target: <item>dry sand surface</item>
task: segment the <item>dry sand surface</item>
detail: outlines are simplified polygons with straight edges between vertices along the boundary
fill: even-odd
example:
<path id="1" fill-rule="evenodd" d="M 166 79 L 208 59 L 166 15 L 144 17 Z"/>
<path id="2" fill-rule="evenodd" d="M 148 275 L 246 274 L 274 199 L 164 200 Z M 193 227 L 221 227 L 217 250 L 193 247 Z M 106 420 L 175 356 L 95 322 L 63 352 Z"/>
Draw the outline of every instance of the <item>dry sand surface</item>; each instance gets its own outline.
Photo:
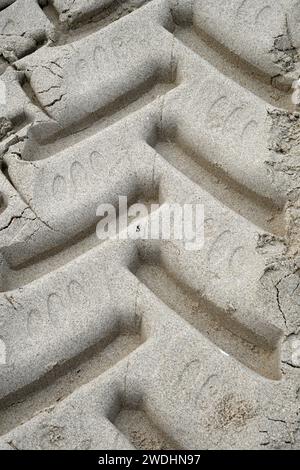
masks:
<path id="1" fill-rule="evenodd" d="M 292 98 L 292 84 L 300 76 L 300 5 L 298 0 L 31 0 L 0 0 L 0 341 L 0 449 L 300 449 L 300 159 L 300 115 Z M 157 204 L 158 214 L 166 204 L 202 204 L 204 208 L 204 246 L 199 250 L 188 250 L 182 240 L 167 239 L 151 240 L 112 237 L 101 241 L 96 235 L 98 204 L 117 205 L 120 194 L 132 203 Z M 146 219 L 130 222 L 138 232 Z"/>

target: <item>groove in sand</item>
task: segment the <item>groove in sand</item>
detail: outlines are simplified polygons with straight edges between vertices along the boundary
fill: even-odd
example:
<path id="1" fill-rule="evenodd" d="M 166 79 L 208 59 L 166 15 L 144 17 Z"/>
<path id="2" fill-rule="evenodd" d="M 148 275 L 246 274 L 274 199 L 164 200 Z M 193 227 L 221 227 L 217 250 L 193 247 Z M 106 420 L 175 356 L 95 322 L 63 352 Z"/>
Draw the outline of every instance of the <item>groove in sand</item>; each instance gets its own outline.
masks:
<path id="1" fill-rule="evenodd" d="M 140 331 L 127 332 L 116 331 L 108 338 L 105 343 L 101 342 L 91 346 L 77 356 L 63 363 L 56 366 L 48 373 L 39 380 L 14 393 L 0 401 L 0 435 L 6 434 L 14 428 L 29 420 L 35 415 L 56 404 L 67 397 L 79 387 L 91 381 L 119 362 L 140 346 L 146 340 L 141 336 Z"/>
<path id="2" fill-rule="evenodd" d="M 284 235 L 285 228 L 283 208 L 276 207 L 272 201 L 259 195 L 252 190 L 246 187 L 230 176 L 220 167 L 212 163 L 203 156 L 193 151 L 186 143 L 180 142 L 176 139 L 164 139 L 158 139 L 153 147 L 162 158 L 198 185 L 231 209 L 264 230 L 277 235 Z"/>
<path id="3" fill-rule="evenodd" d="M 221 73 L 259 97 L 268 103 L 274 106 L 293 111 L 293 106 L 290 98 L 290 94 L 286 89 L 285 91 L 272 87 L 272 78 L 228 49 L 216 40 L 203 31 L 191 24 L 178 25 L 174 23 L 174 27 L 172 30 L 168 29 L 179 41 L 209 63 Z"/>
<path id="4" fill-rule="evenodd" d="M 28 262 L 12 267 L 2 267 L 0 292 L 7 292 L 22 287 L 35 281 L 46 275 L 66 266 L 69 263 L 89 252 L 89 251 L 105 242 L 97 237 L 96 230 L 96 223 L 64 244 L 58 247 L 31 258 Z M 130 198 L 127 205 L 131 205 L 133 200 L 134 202 L 138 201 L 146 205 L 157 204 L 157 199 L 150 200 L 146 200 L 142 198 Z M 138 223 L 141 219 L 139 217 L 135 219 L 128 218 L 129 227 Z"/>
<path id="5" fill-rule="evenodd" d="M 53 46 L 58 46 L 68 44 L 79 40 L 104 28 L 139 9 L 153 0 L 142 0 L 138 6 L 133 6 L 130 0 L 123 1 L 117 0 L 113 0 L 107 7 L 100 6 L 92 11 L 77 15 L 70 25 L 68 25 L 59 21 L 59 12 L 49 3 L 43 10 L 45 14 L 53 25 L 57 33 L 57 40 L 54 41 Z"/>
<path id="6" fill-rule="evenodd" d="M 49 157 L 76 144 L 97 133 L 109 127 L 133 113 L 153 102 L 173 89 L 177 86 L 176 82 L 162 82 L 152 77 L 143 83 L 138 87 L 119 97 L 116 100 L 80 121 L 52 135 L 48 139 L 41 142 L 32 142 L 32 146 L 30 146 L 30 150 L 25 149 L 22 157 L 24 160 L 35 161 L 41 160 Z"/>
<path id="7" fill-rule="evenodd" d="M 174 450 L 174 449 L 178 450 L 182 448 L 168 435 L 158 427 L 150 417 L 142 408 L 130 406 L 130 404 L 121 407 L 118 414 L 113 422 L 114 426 L 126 437 L 137 450 Z"/>
<path id="8" fill-rule="evenodd" d="M 168 306 L 182 318 L 226 353 L 230 355 L 247 367 L 264 377 L 278 381 L 281 377 L 280 364 L 280 348 L 279 337 L 276 343 L 271 344 L 243 325 L 236 318 L 230 318 L 227 313 L 212 302 L 190 288 L 180 283 L 159 264 L 145 261 L 141 258 L 139 266 L 132 271 L 138 278 L 157 298 Z M 274 330 L 270 331 L 273 336 Z"/>

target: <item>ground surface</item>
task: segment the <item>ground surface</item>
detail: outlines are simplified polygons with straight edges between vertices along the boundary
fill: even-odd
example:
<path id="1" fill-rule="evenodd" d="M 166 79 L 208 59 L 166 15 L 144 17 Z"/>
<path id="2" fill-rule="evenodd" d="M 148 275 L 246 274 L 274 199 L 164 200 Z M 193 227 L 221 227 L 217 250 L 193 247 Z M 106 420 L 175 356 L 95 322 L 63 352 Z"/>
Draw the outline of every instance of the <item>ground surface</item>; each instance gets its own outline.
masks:
<path id="1" fill-rule="evenodd" d="M 49 0 L 0 0 L 0 142 L 2 169 L 0 176 L 0 358 L 0 449 L 111 449 L 300 448 L 300 351 L 299 162 L 300 140 L 299 115 L 292 106 L 290 86 L 299 75 L 300 11 L 299 1 L 243 0 Z M 145 242 L 129 240 L 100 242 L 95 233 L 98 203 L 118 203 L 118 195 L 127 195 L 130 202 L 203 203 L 205 210 L 205 245 L 201 251 L 187 251 L 180 241 Z"/>

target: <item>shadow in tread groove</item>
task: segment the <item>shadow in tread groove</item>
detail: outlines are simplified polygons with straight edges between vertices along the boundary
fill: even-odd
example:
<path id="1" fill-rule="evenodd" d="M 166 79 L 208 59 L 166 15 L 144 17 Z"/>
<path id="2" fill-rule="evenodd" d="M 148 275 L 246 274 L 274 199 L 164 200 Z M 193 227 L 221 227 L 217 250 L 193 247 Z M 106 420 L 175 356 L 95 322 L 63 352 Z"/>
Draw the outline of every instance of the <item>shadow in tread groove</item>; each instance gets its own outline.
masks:
<path id="1" fill-rule="evenodd" d="M 8 201 L 6 196 L 2 193 L 0 191 L 0 215 L 5 211 L 8 205 Z"/>
<path id="2" fill-rule="evenodd" d="M 95 8 L 89 11 L 89 9 L 85 12 L 77 10 L 72 18 L 72 14 L 65 15 L 66 11 L 62 10 L 62 17 L 67 16 L 64 20 L 60 22 L 59 15 L 59 11 L 52 4 L 51 0 L 49 0 L 43 10 L 43 11 L 55 28 L 57 35 L 57 39 L 53 42 L 53 46 L 59 46 L 71 43 L 81 39 L 104 28 L 139 9 L 153 0 L 143 0 L 132 2 L 132 0 L 113 0 L 106 6 L 95 7 Z"/>
<path id="3" fill-rule="evenodd" d="M 96 233 L 97 222 L 83 232 L 78 235 L 61 246 L 35 257 L 32 257 L 27 263 L 11 267 L 2 256 L 0 271 L 0 292 L 5 292 L 20 288 L 35 281 L 48 274 L 66 266 L 69 263 L 87 253 L 94 248 L 105 242 L 105 240 L 99 239 Z M 134 194 L 128 196 L 128 207 L 136 203 L 142 203 L 150 209 L 152 204 L 158 204 L 158 194 L 153 194 L 153 200 L 147 200 L 140 195 Z M 138 216 L 136 219 L 128 217 L 128 221 L 130 229 L 137 224 L 140 219 Z M 120 215 L 125 214 L 117 214 L 117 228 Z"/>
<path id="4" fill-rule="evenodd" d="M 170 80 L 163 81 L 160 77 L 152 76 L 138 87 L 118 97 L 112 102 L 98 110 L 89 114 L 86 118 L 68 127 L 58 131 L 53 134 L 46 140 L 40 141 L 39 134 L 39 126 L 32 132 L 27 143 L 26 143 L 22 157 L 24 160 L 35 161 L 47 158 L 80 142 L 102 130 L 109 127 L 133 113 L 146 106 L 175 88 L 179 84 L 170 77 Z"/>
<path id="5" fill-rule="evenodd" d="M 157 425 L 155 421 L 145 409 L 141 401 L 140 403 L 131 403 L 121 397 L 117 405 L 117 409 L 108 418 L 114 425 L 128 440 L 137 450 L 181 450 L 182 448 L 179 444 L 168 435 Z"/>
<path id="6" fill-rule="evenodd" d="M 172 27 L 165 25 L 165 28 L 177 38 L 180 42 L 214 67 L 223 75 L 227 76 L 232 80 L 244 88 L 248 89 L 265 101 L 274 106 L 286 109 L 293 110 L 292 104 L 289 94 L 289 86 L 287 85 L 277 88 L 273 86 L 272 78 L 233 52 L 228 49 L 201 29 L 195 25 L 190 15 L 182 16 L 176 15 L 176 11 L 172 11 L 173 21 Z"/>
<path id="7" fill-rule="evenodd" d="M 240 362 L 257 373 L 272 380 L 277 380 L 281 379 L 280 362 L 280 346 L 281 332 L 266 324 L 265 329 L 265 337 L 259 335 L 240 323 L 237 319 L 233 317 L 212 302 L 179 281 L 169 274 L 159 262 L 144 261 L 142 255 L 139 264 L 130 270 L 158 299 L 164 303 L 182 318 L 226 353 L 231 355 Z M 268 342 L 266 332 L 269 327 L 271 338 Z M 274 332 L 277 339 L 274 341 Z"/>
<path id="8" fill-rule="evenodd" d="M 29 420 L 38 413 L 64 399 L 79 387 L 89 382 L 100 375 L 123 359 L 140 346 L 146 339 L 145 335 L 143 330 L 138 329 L 126 332 L 126 327 L 120 326 L 116 331 L 112 331 L 110 336 L 103 341 L 93 345 L 72 359 L 56 366 L 48 373 L 39 380 L 7 397 L 0 402 L 0 435 L 2 435 L 24 422 Z"/>
<path id="9" fill-rule="evenodd" d="M 0 11 L 2 11 L 10 5 L 16 1 L 14 0 L 4 0 L 1 2 Z"/>
<path id="10" fill-rule="evenodd" d="M 191 180 L 231 209 L 264 230 L 277 235 L 281 236 L 285 234 L 285 225 L 283 208 L 277 207 L 272 201 L 257 194 L 252 190 L 241 184 L 224 171 L 221 167 L 211 162 L 198 152 L 191 148 L 189 144 L 181 138 L 165 135 L 161 136 L 157 134 L 149 143 L 163 159 L 186 176 Z"/>

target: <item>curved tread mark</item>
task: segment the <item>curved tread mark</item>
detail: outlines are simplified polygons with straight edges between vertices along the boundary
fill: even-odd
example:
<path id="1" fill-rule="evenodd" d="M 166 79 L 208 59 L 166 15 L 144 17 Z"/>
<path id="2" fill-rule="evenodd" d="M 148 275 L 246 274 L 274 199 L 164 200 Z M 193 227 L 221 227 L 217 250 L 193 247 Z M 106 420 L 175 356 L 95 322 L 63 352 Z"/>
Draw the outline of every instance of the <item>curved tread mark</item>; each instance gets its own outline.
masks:
<path id="1" fill-rule="evenodd" d="M 78 191 L 86 181 L 87 175 L 87 174 L 83 166 L 80 162 L 76 161 L 72 163 L 70 170 L 70 175 L 74 188 Z"/>
<path id="2" fill-rule="evenodd" d="M 67 184 L 64 177 L 61 175 L 56 175 L 53 180 L 52 187 L 52 194 L 55 198 L 59 198 L 63 196 L 67 193 Z"/>
<path id="3" fill-rule="evenodd" d="M 73 280 L 69 283 L 68 288 L 68 292 L 70 299 L 73 303 L 75 305 L 80 307 L 84 305 L 88 302 L 88 298 L 82 285 L 76 280 Z"/>
<path id="4" fill-rule="evenodd" d="M 90 73 L 89 66 L 86 60 L 85 59 L 81 59 L 76 63 L 77 77 L 78 79 L 81 84 L 83 83 L 81 82 L 88 82 L 88 81 L 90 77 Z"/>
<path id="5" fill-rule="evenodd" d="M 16 24 L 12 19 L 8 19 L 2 29 L 1 34 L 4 34 L 2 35 L 8 34 L 7 31 L 8 30 L 11 28 L 13 28 L 17 25 Z M 16 35 L 17 37 L 17 34 Z"/>
<path id="6" fill-rule="evenodd" d="M 206 122 L 207 127 L 216 128 L 221 128 L 225 118 L 224 114 L 222 117 L 222 111 L 219 109 L 220 103 L 224 104 L 225 106 L 229 104 L 227 95 L 222 95 L 216 99 L 210 107 L 207 113 Z"/>
<path id="7" fill-rule="evenodd" d="M 44 324 L 44 320 L 42 315 L 40 311 L 37 309 L 32 309 L 29 313 L 27 319 L 27 329 L 28 333 L 31 338 L 37 337 L 41 330 Z"/>
<path id="8" fill-rule="evenodd" d="M 103 170 L 104 165 L 103 156 L 97 151 L 93 151 L 90 155 L 89 157 L 90 165 L 94 173 L 97 175 Z"/>
<path id="9" fill-rule="evenodd" d="M 248 0 L 243 0 L 239 6 L 238 7 L 236 11 L 236 16 L 239 16 L 241 12 L 241 11 L 245 5 L 247 2 L 248 4 Z"/>
<path id="10" fill-rule="evenodd" d="M 229 268 L 235 273 L 239 273 L 240 263 L 237 262 L 239 261 L 241 257 L 241 253 L 245 252 L 245 247 L 243 246 L 239 246 L 233 251 L 229 259 Z"/>
<path id="11" fill-rule="evenodd" d="M 269 13 L 272 9 L 270 5 L 268 5 L 263 7 L 262 7 L 258 13 L 257 14 L 255 18 L 255 24 L 256 24 L 260 21 L 261 17 L 265 14 L 266 11 L 269 11 Z"/>
<path id="12" fill-rule="evenodd" d="M 225 230 L 219 234 L 213 242 L 208 252 L 208 262 L 210 269 L 217 270 L 217 266 L 223 262 L 227 258 L 232 236 L 232 232 L 229 230 Z M 223 248 L 225 244 L 225 249 Z M 220 252 L 222 254 L 220 257 Z"/>
<path id="13" fill-rule="evenodd" d="M 247 122 L 242 131 L 241 135 L 241 139 L 243 142 L 247 139 L 245 139 L 249 131 L 250 133 L 251 131 L 251 136 L 252 138 L 255 133 L 255 132 L 258 128 L 258 124 L 256 120 L 255 119 L 251 119 L 251 120 Z"/>
<path id="14" fill-rule="evenodd" d="M 230 126 L 231 121 L 235 121 L 234 120 L 236 116 L 239 112 L 240 111 L 244 111 L 244 108 L 241 106 L 237 106 L 231 111 L 229 115 L 225 120 L 222 130 L 223 133 L 225 133 L 227 127 L 228 129 Z"/>
<path id="15" fill-rule="evenodd" d="M 54 327 L 55 326 L 59 325 L 63 323 L 63 319 L 64 305 L 62 299 L 58 294 L 54 292 L 48 296 L 47 303 L 47 308 L 49 317 Z"/>

